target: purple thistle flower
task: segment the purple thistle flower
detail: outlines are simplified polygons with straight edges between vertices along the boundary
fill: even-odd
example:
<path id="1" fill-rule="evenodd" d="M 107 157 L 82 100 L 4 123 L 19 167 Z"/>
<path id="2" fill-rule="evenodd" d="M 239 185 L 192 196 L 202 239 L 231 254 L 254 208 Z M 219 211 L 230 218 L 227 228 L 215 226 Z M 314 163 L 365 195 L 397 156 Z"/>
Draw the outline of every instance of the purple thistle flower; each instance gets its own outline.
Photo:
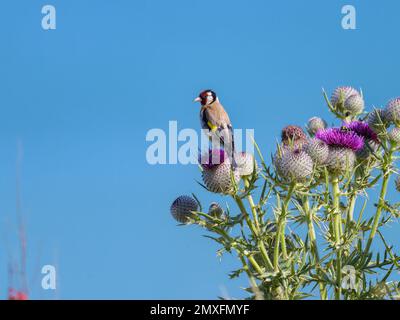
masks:
<path id="1" fill-rule="evenodd" d="M 223 149 L 211 149 L 201 155 L 199 161 L 202 166 L 203 167 L 207 169 L 211 169 L 225 162 L 225 160 L 229 158 L 228 157 L 226 153 Z"/>
<path id="2" fill-rule="evenodd" d="M 371 140 L 378 143 L 379 141 L 377 134 L 372 130 L 368 124 L 368 123 L 361 121 L 353 121 L 351 122 L 344 122 L 343 125 L 344 127 L 348 128 L 354 132 L 358 135 L 362 137 L 366 140 Z"/>
<path id="3" fill-rule="evenodd" d="M 316 133 L 316 138 L 320 139 L 330 146 L 352 149 L 353 151 L 357 151 L 363 148 L 364 144 L 364 138 L 358 135 L 353 131 L 349 131 L 338 128 L 330 128 L 326 129 L 320 130 Z"/>

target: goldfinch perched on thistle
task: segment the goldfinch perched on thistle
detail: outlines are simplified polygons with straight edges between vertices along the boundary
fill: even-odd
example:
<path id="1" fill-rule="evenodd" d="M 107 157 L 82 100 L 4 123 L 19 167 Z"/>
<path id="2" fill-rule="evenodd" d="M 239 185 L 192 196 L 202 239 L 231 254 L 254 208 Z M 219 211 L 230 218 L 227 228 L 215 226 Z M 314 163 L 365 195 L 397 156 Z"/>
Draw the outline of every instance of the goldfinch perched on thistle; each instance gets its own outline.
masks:
<path id="1" fill-rule="evenodd" d="M 223 147 L 228 154 L 230 159 L 232 159 L 232 163 L 235 164 L 235 160 L 233 156 L 234 152 L 233 129 L 228 115 L 218 98 L 215 92 L 211 90 L 203 90 L 193 102 L 200 102 L 202 106 L 200 112 L 200 121 L 202 129 L 207 130 L 210 138 L 213 142 L 219 141 L 221 147 Z"/>

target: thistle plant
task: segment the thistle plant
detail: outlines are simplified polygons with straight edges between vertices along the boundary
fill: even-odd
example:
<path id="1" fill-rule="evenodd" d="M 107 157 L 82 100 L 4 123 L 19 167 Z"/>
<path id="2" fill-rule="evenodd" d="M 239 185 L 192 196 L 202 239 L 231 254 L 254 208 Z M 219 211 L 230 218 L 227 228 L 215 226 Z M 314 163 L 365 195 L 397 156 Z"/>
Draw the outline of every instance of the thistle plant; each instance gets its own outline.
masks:
<path id="1" fill-rule="evenodd" d="M 308 132 L 311 135 L 309 136 L 314 136 L 318 130 L 319 131 L 320 129 L 324 129 L 328 126 L 327 125 L 326 121 L 321 118 L 317 117 L 314 117 L 310 118 L 306 127 Z"/>
<path id="2" fill-rule="evenodd" d="M 174 219 L 181 223 L 185 224 L 190 222 L 189 218 L 193 216 L 192 212 L 196 212 L 198 209 L 198 204 L 195 199 L 189 196 L 183 195 L 175 199 L 171 206 L 170 210 L 172 215 Z"/>
<path id="3" fill-rule="evenodd" d="M 265 157 L 255 141 L 256 157 L 242 153 L 238 154 L 238 167 L 231 166 L 223 150 L 211 151 L 221 161 L 214 163 L 211 159 L 201 164 L 204 189 L 223 195 L 233 204 L 224 208 L 215 201 L 210 205 L 208 212 L 204 212 L 197 196 L 189 197 L 175 201 L 171 209 L 173 215 L 178 221 L 200 226 L 206 230 L 208 237 L 220 245 L 217 255 L 234 254 L 238 259 L 238 267 L 229 274 L 230 278 L 247 276 L 249 285 L 246 291 L 249 299 L 300 299 L 311 298 L 344 300 L 365 299 L 396 299 L 400 298 L 398 242 L 390 243 L 385 236 L 400 216 L 400 204 L 389 200 L 386 193 L 400 191 L 400 178 L 396 163 L 400 149 L 400 99 L 392 99 L 383 110 L 371 108 L 369 114 L 364 109 L 364 97 L 356 89 L 349 87 L 339 87 L 333 93 L 330 99 L 323 93 L 329 109 L 332 113 L 334 126 L 328 128 L 325 121 L 317 117 L 311 118 L 306 127 L 307 135 L 301 127 L 292 125 L 282 128 L 281 141 L 274 150 L 269 150 L 271 157 Z"/>
<path id="4" fill-rule="evenodd" d="M 397 98 L 390 100 L 386 107 L 385 111 L 385 115 L 388 120 L 394 122 L 398 124 L 400 123 L 400 98 Z"/>
<path id="5" fill-rule="evenodd" d="M 240 179 L 240 169 L 231 172 L 232 164 L 227 152 L 222 149 L 214 149 L 208 151 L 206 155 L 202 155 L 200 163 L 202 168 L 202 175 L 203 181 L 207 189 L 212 192 L 216 193 L 227 194 L 231 194 L 235 192 L 235 188 Z"/>

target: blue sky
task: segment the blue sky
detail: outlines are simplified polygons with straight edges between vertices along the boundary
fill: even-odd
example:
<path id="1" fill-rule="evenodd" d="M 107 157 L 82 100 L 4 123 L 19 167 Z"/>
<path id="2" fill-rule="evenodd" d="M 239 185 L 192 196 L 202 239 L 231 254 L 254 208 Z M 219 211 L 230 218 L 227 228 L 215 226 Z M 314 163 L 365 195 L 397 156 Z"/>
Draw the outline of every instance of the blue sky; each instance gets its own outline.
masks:
<path id="1" fill-rule="evenodd" d="M 226 202 L 224 198 L 206 193 L 196 182 L 200 177 L 197 166 L 176 165 L 152 166 L 146 162 L 146 132 L 153 128 L 167 129 L 169 120 L 177 120 L 179 128 L 198 128 L 198 106 L 191 101 L 203 88 L 214 88 L 227 109 L 235 128 L 255 128 L 255 138 L 266 156 L 273 151 L 275 140 L 282 126 L 293 123 L 303 125 L 311 116 L 318 115 L 331 120 L 321 94 L 322 86 L 329 92 L 339 85 L 351 85 L 363 89 L 368 108 L 385 104 L 390 98 L 400 95 L 399 72 L 398 14 L 400 5 L 399 1 L 281 1 L 191 0 L 149 1 L 61 0 L 37 1 L 7 0 L 0 4 L 1 67 L 0 72 L 0 213 L 0 296 L 6 295 L 9 254 L 16 255 L 16 162 L 19 144 L 24 152 L 20 172 L 21 211 L 26 221 L 31 291 L 34 298 L 121 299 L 157 298 L 215 298 L 225 292 L 234 297 L 243 297 L 241 286 L 247 285 L 246 280 L 228 281 L 227 273 L 237 266 L 235 259 L 225 256 L 221 262 L 215 256 L 216 246 L 201 236 L 204 232 L 194 227 L 178 228 L 169 213 L 170 202 L 178 195 L 196 193 L 206 207 L 212 201 Z M 57 292 L 46 292 L 40 289 L 40 265 L 53 264 L 57 266 L 59 284 Z M 55 5 L 57 12 L 57 30 L 45 31 L 41 28 L 41 7 L 46 4 Z M 357 12 L 357 30 L 342 30 L 341 25 L 341 7 L 346 4 L 355 5 Z M 396 228 L 391 229 L 393 240 Z"/>

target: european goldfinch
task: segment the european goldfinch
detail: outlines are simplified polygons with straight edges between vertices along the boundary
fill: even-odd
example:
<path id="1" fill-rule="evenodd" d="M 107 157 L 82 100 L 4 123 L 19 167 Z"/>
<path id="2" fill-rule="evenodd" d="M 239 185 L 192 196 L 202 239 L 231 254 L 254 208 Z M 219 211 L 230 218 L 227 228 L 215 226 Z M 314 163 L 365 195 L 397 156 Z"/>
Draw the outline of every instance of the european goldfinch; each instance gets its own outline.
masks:
<path id="1" fill-rule="evenodd" d="M 228 115 L 218 98 L 215 92 L 211 90 L 203 90 L 194 101 L 201 103 L 200 118 L 201 128 L 207 130 L 210 138 L 213 142 L 218 141 L 220 142 L 220 146 L 225 149 L 234 165 L 235 161 L 233 156 L 234 152 L 233 129 Z"/>

